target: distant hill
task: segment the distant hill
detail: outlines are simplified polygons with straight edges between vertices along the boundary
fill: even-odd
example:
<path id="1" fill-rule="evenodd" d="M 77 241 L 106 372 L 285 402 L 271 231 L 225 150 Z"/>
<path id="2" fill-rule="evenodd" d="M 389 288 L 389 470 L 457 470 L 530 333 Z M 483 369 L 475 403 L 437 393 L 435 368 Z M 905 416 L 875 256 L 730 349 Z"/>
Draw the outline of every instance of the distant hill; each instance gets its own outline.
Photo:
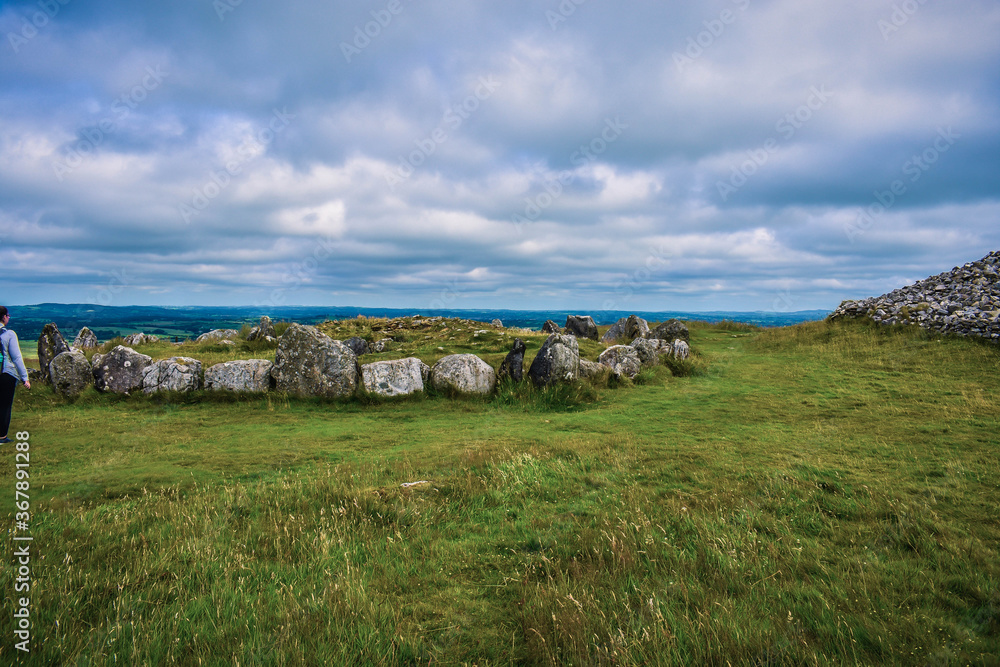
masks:
<path id="1" fill-rule="evenodd" d="M 590 311 L 586 312 L 568 311 L 451 309 L 441 310 L 344 307 L 321 307 L 293 306 L 269 308 L 251 306 L 211 307 L 104 306 L 93 304 L 70 304 L 44 303 L 35 305 L 11 306 L 12 327 L 23 341 L 36 340 L 47 322 L 55 322 L 70 343 L 82 326 L 89 326 L 101 341 L 139 331 L 160 336 L 185 340 L 215 328 L 239 328 L 244 324 L 254 324 L 264 314 L 276 321 L 285 320 L 311 324 L 363 315 L 367 317 L 400 317 L 415 315 L 455 317 L 486 322 L 499 318 L 505 325 L 539 329 L 549 318 L 562 325 L 569 314 L 590 314 L 598 324 L 612 324 L 618 319 L 634 313 L 650 322 L 659 322 L 671 318 L 717 322 L 725 319 L 765 326 L 780 326 L 823 319 L 830 311 L 814 310 L 790 312 L 749 312 L 727 311 L 695 312 L 673 311 Z"/>

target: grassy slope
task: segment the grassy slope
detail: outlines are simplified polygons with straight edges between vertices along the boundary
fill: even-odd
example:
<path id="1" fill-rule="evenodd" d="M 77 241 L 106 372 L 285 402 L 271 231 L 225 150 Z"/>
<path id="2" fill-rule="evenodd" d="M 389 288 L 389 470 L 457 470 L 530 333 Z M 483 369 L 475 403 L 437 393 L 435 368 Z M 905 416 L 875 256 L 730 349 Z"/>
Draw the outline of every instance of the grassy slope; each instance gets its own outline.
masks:
<path id="1" fill-rule="evenodd" d="M 490 401 L 418 398 L 365 405 L 268 397 L 119 399 L 89 392 L 69 406 L 46 390 L 17 393 L 15 428 L 31 430 L 35 551 L 33 598 L 37 662 L 255 664 L 367 660 L 385 664 L 667 664 L 996 663 L 1000 648 L 1000 471 L 997 456 L 1000 407 L 999 350 L 964 340 L 932 340 L 917 332 L 820 323 L 756 333 L 697 326 L 691 333 L 704 373 L 681 379 L 661 368 L 641 386 Z M 426 359 L 471 348 L 496 364 L 507 347 L 503 336 L 435 331 L 413 335 L 390 355 L 416 354 Z M 13 460 L 8 454 L 0 468 L 13 485 Z M 14 586 L 5 567 L 0 584 L 8 599 Z M 2 643 L 0 660 L 11 656 L 10 642 Z M 401 482 L 431 480 L 406 490 Z"/>

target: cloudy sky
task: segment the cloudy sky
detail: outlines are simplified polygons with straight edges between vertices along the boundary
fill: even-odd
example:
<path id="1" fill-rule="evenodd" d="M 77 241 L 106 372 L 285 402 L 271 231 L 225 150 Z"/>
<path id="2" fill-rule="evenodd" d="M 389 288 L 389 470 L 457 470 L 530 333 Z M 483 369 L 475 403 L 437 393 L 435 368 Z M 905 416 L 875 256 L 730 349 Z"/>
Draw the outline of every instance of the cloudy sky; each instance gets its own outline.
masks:
<path id="1" fill-rule="evenodd" d="M 994 0 L 720 0 L 704 2 L 561 0 L 399 0 L 262 2 L 258 0 L 38 0 L 0 3 L 0 251 L 3 303 L 78 302 L 111 305 L 322 305 L 649 310 L 797 310 L 834 307 L 843 299 L 878 294 L 1000 249 L 1000 5 Z"/>

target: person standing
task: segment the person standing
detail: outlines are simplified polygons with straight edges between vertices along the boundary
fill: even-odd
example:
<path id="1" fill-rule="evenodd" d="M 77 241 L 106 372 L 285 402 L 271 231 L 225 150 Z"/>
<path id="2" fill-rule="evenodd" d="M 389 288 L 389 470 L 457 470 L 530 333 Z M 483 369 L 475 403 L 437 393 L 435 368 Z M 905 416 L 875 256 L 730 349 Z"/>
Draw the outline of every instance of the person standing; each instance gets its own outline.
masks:
<path id="1" fill-rule="evenodd" d="M 16 333 L 12 330 L 6 329 L 10 316 L 6 307 L 0 305 L 0 348 L 2 348 L 2 372 L 0 372 L 0 430 L 4 434 L 0 439 L 0 443 L 8 443 L 12 441 L 8 436 L 13 400 L 18 379 L 22 382 L 25 388 L 30 390 L 30 383 L 20 350 Z"/>

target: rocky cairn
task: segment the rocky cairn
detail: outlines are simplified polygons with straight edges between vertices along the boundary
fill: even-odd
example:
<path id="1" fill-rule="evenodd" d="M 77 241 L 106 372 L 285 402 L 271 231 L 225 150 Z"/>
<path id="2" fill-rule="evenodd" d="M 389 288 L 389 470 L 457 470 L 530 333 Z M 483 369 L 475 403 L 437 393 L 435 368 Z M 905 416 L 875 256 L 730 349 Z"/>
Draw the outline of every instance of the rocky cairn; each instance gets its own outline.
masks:
<path id="1" fill-rule="evenodd" d="M 830 319 L 868 317 L 878 324 L 914 324 L 927 329 L 944 333 L 980 337 L 1000 343 L 1000 251 L 994 251 L 982 259 L 925 279 L 880 296 L 856 301 L 845 301 L 830 315 Z"/>

